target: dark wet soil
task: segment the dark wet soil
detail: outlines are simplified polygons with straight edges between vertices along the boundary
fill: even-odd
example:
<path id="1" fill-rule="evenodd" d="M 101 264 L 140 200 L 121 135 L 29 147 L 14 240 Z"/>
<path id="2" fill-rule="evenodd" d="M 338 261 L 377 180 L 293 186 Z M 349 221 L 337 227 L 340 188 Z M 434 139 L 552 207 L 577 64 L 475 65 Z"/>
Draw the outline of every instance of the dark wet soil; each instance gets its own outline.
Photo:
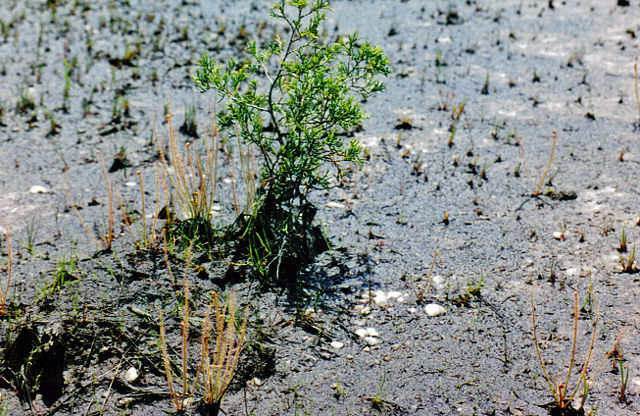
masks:
<path id="1" fill-rule="evenodd" d="M 590 368 L 590 385 L 584 414 L 633 415 L 640 414 L 640 263 L 629 260 L 640 237 L 640 107 L 634 89 L 634 61 L 640 50 L 640 4 L 634 1 L 582 1 L 431 2 L 398 0 L 390 1 L 335 1 L 325 29 L 326 38 L 354 31 L 384 48 L 394 66 L 385 91 L 364 104 L 370 116 L 357 136 L 368 149 L 369 161 L 346 183 L 313 196 L 319 207 L 318 219 L 332 247 L 307 269 L 298 292 L 264 288 L 250 281 L 229 283 L 229 265 L 221 258 L 195 255 L 186 274 L 190 284 L 194 356 L 205 302 L 210 291 L 235 290 L 250 313 L 247 341 L 236 379 L 221 404 L 226 415 L 525 415 L 576 414 L 546 406 L 553 398 L 535 350 L 531 320 L 531 291 L 534 295 L 541 352 L 552 381 L 569 366 L 572 345 L 574 292 L 578 293 L 581 312 L 576 358 L 570 386 L 574 386 L 587 355 L 594 322 L 599 315 Z M 140 251 L 119 219 L 112 251 L 93 242 L 72 208 L 74 204 L 90 231 L 103 236 L 107 223 L 108 201 L 99 154 L 132 219 L 142 215 L 138 170 L 144 181 L 146 214 L 154 211 L 158 151 L 153 128 L 164 143 L 168 134 L 164 114 L 171 110 L 180 142 L 201 142 L 211 127 L 209 112 L 213 96 L 197 93 L 190 78 L 204 50 L 222 60 L 241 55 L 248 39 L 272 36 L 267 1 L 32 1 L 0 1 L 0 227 L 11 231 L 13 270 L 6 312 L 1 318 L 0 414 L 103 415 L 159 415 L 172 412 L 159 343 L 160 309 L 163 313 L 172 357 L 179 354 L 185 256 L 177 247 L 165 258 L 161 243 Z M 227 224 L 234 218 L 233 182 L 239 168 L 231 143 L 221 159 L 216 226 Z M 0 283 L 6 283 L 8 246 L 2 237 Z M 439 304 L 447 313 L 428 317 L 425 306 Z M 629 374 L 625 400 L 621 400 L 621 368 Z M 558 135 L 555 155 L 541 184 L 552 149 L 553 131 Z M 186 113 L 195 109 L 197 123 L 184 123 Z M 199 362 L 194 358 L 189 365 L 194 375 Z"/>

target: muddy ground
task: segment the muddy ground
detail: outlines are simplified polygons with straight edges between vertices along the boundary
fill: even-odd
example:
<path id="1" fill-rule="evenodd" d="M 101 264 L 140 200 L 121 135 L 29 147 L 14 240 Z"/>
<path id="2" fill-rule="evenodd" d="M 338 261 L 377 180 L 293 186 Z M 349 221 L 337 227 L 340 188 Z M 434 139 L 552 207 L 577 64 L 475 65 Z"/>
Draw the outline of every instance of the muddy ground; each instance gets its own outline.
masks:
<path id="1" fill-rule="evenodd" d="M 221 406 L 226 415 L 546 415 L 552 398 L 533 344 L 530 291 L 535 295 L 541 349 L 552 379 L 570 364 L 574 291 L 579 295 L 581 314 L 572 386 L 586 357 L 594 323 L 599 315 L 589 373 L 594 375 L 585 404 L 586 415 L 635 415 L 640 413 L 640 274 L 630 256 L 640 239 L 640 107 L 634 89 L 634 61 L 640 49 L 640 4 L 633 1 L 474 1 L 460 2 L 387 1 L 335 1 L 325 26 L 327 38 L 354 31 L 386 50 L 393 68 L 386 91 L 365 103 L 369 118 L 357 136 L 367 148 L 371 159 L 342 186 L 315 194 L 319 220 L 332 247 L 307 270 L 300 292 L 264 288 L 250 280 L 231 284 L 224 259 L 196 257 L 188 274 L 192 287 L 194 341 L 207 292 L 237 290 L 241 303 L 251 310 L 245 350 L 237 377 Z M 111 415 L 160 415 L 172 411 L 160 353 L 158 310 L 163 309 L 172 352 L 179 351 L 180 285 L 172 286 L 161 250 L 137 250 L 124 225 L 109 253 L 93 241 L 70 206 L 75 205 L 90 230 L 104 234 L 108 203 L 98 150 L 132 217 L 142 212 L 137 170 L 144 180 L 146 213 L 154 212 L 157 145 L 153 132 L 166 141 L 165 115 L 170 102 L 176 128 L 182 126 L 187 109 L 196 108 L 197 137 L 179 133 L 181 143 L 202 141 L 208 130 L 211 95 L 198 94 L 190 78 L 203 50 L 221 59 L 242 55 L 247 39 L 266 38 L 279 29 L 268 17 L 269 1 L 33 1 L 0 1 L 0 226 L 11 231 L 13 274 L 6 312 L 0 319 L 2 361 L 0 414 Z M 233 220 L 232 175 L 234 152 L 221 163 L 216 226 Z M 176 276 L 181 277 L 185 259 L 178 249 L 169 255 Z M 620 365 L 629 375 L 625 400 L 620 399 Z M 2 285 L 7 277 L 8 246 L 2 238 Z M 553 131 L 557 132 L 557 148 L 546 177 L 539 185 L 552 151 Z M 441 305 L 447 313 L 428 317 L 427 304 Z M 617 341 L 616 354 L 605 358 Z M 620 257 L 630 266 L 623 272 Z"/>

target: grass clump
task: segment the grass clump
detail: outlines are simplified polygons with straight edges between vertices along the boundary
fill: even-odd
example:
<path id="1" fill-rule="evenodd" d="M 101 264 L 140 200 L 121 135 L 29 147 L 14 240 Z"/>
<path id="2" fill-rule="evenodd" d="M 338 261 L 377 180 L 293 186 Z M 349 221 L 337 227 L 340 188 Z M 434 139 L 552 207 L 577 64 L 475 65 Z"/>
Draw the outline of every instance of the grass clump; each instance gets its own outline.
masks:
<path id="1" fill-rule="evenodd" d="M 191 334 L 189 321 L 192 320 L 190 304 L 190 287 L 187 274 L 190 264 L 188 258 L 183 281 L 183 297 L 184 305 L 181 312 L 180 333 L 180 351 L 177 362 L 172 359 L 167 343 L 166 331 L 162 311 L 160 311 L 160 345 L 171 402 L 178 411 L 188 410 L 197 392 L 202 395 L 200 414 L 207 416 L 218 416 L 221 402 L 235 374 L 239 358 L 243 348 L 248 315 L 245 311 L 243 320 L 236 322 L 237 316 L 236 298 L 233 294 L 229 296 L 226 303 L 222 306 L 217 294 L 213 292 L 202 321 L 200 344 L 196 346 L 199 351 L 199 364 L 194 376 L 192 370 L 190 338 Z M 202 376 L 202 384 L 198 383 Z"/>
<path id="2" fill-rule="evenodd" d="M 252 41 L 247 45 L 248 59 L 241 62 L 231 58 L 224 66 L 206 54 L 202 57 L 194 79 L 201 91 L 216 90 L 225 108 L 217 114 L 220 126 L 228 135 L 256 148 L 262 163 L 255 199 L 239 217 L 234 226 L 242 250 L 249 255 L 261 275 L 281 278 L 281 266 L 286 265 L 293 274 L 322 246 L 319 230 L 312 225 L 317 210 L 308 197 L 311 190 L 331 188 L 331 172 L 341 176 L 346 162 L 361 162 L 361 148 L 356 140 L 345 142 L 342 133 L 354 130 L 366 116 L 359 103 L 384 88 L 377 76 L 390 74 L 389 61 L 379 48 L 359 39 L 355 33 L 343 36 L 333 43 L 324 43 L 319 36 L 320 25 L 326 18 L 325 12 L 330 9 L 327 1 L 279 0 L 271 9 L 271 16 L 287 25 L 287 38 L 276 37 L 262 48 Z"/>
<path id="3" fill-rule="evenodd" d="M 187 143 L 183 152 L 178 144 L 170 107 L 168 107 L 166 116 L 169 132 L 167 147 L 159 141 L 157 131 L 155 135 L 159 150 L 160 162 L 162 169 L 162 182 L 171 194 L 171 202 L 176 210 L 179 221 L 172 221 L 173 212 L 167 212 L 168 228 L 175 236 L 186 237 L 185 241 L 193 242 L 198 246 L 208 246 L 212 241 L 214 237 L 211 221 L 212 206 L 216 196 L 217 182 L 217 160 L 218 138 L 215 120 L 212 120 L 212 130 L 210 135 L 205 135 L 201 151 L 192 149 L 192 143 Z"/>

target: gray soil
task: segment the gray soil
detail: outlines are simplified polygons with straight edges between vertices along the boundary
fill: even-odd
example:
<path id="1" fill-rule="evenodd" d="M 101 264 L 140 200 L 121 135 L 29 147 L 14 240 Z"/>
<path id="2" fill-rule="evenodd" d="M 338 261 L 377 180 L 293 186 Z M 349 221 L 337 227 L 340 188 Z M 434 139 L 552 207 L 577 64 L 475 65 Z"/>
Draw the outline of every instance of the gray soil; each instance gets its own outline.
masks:
<path id="1" fill-rule="evenodd" d="M 247 343 L 236 378 L 221 405 L 226 415 L 564 415 L 544 405 L 553 401 L 533 340 L 531 292 L 535 297 L 539 342 L 550 379 L 566 373 L 572 350 L 574 292 L 582 311 L 577 333 L 576 360 L 569 385 L 573 387 L 587 355 L 597 317 L 585 414 L 640 415 L 640 284 L 637 260 L 624 273 L 619 259 L 628 261 L 640 239 L 640 107 L 634 89 L 634 60 L 640 51 L 640 3 L 633 1 L 473 1 L 334 1 L 325 26 L 327 39 L 353 31 L 383 48 L 393 67 L 386 90 L 365 104 L 369 117 L 356 137 L 367 147 L 370 160 L 343 185 L 312 195 L 319 208 L 318 218 L 332 247 L 305 271 L 301 290 L 266 289 L 248 279 L 232 283 L 225 260 L 195 256 L 188 274 L 192 287 L 194 353 L 191 366 L 195 375 L 198 327 L 207 292 L 233 289 L 250 312 Z M 172 411 L 159 345 L 159 310 L 163 308 L 172 358 L 179 353 L 181 285 L 172 286 L 161 249 L 138 251 L 120 219 L 112 252 L 99 250 L 72 209 L 74 203 L 90 230 L 105 230 L 108 201 L 98 155 L 99 151 L 127 210 L 141 212 L 137 170 L 144 180 L 146 212 L 154 210 L 157 151 L 154 128 L 165 142 L 168 128 L 163 116 L 170 101 L 176 129 L 181 127 L 187 108 L 197 108 L 198 138 L 178 133 L 181 143 L 202 141 L 209 128 L 211 95 L 198 93 L 190 79 L 204 50 L 221 60 L 242 55 L 248 38 L 266 39 L 279 29 L 268 16 L 269 1 L 160 0 L 50 1 L 0 1 L 0 228 L 10 230 L 13 247 L 13 275 L 6 313 L 0 317 L 0 415 L 162 415 Z M 231 222 L 234 210 L 231 175 L 239 170 L 234 152 L 221 153 L 218 226 Z M 178 251 L 168 256 L 176 277 L 182 278 L 185 257 Z M 2 292 L 7 276 L 7 245 L 3 236 L 0 248 Z M 625 400 L 620 399 L 620 365 L 629 375 Z M 552 148 L 554 130 L 558 136 L 555 156 L 539 188 Z M 428 317 L 427 304 L 439 304 L 447 313 Z M 139 377 L 128 381 L 124 374 L 135 367 Z M 378 335 L 359 336 L 372 327 Z M 196 413 L 198 397 L 186 414 Z"/>

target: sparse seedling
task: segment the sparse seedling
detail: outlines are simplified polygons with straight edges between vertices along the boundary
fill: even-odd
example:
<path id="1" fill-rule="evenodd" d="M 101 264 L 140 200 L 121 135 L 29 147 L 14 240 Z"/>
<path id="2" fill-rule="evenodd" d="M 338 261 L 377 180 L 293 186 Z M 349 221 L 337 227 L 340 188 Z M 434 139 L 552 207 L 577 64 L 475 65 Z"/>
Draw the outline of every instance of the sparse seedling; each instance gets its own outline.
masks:
<path id="1" fill-rule="evenodd" d="M 35 109 L 35 99 L 32 94 L 30 90 L 22 90 L 19 97 L 18 102 L 16 106 L 17 113 L 25 114 Z"/>
<path id="2" fill-rule="evenodd" d="M 629 371 L 628 367 L 624 366 L 622 358 L 619 358 L 618 361 L 619 365 L 620 383 L 620 387 L 619 400 L 625 403 L 627 402 L 627 398 L 626 394 L 629 377 Z"/>
<path id="3" fill-rule="evenodd" d="M 636 56 L 636 60 L 634 63 L 634 87 L 635 95 L 638 107 L 638 124 L 640 127 L 640 94 L 638 84 L 638 69 L 637 58 Z"/>
<path id="4" fill-rule="evenodd" d="M 200 244 L 209 244 L 213 238 L 213 232 L 211 222 L 211 209 L 216 196 L 218 174 L 217 170 L 218 132 L 214 114 L 212 112 L 211 132 L 205 136 L 201 150 L 193 150 L 191 143 L 187 143 L 184 152 L 180 150 L 173 124 L 170 105 L 168 106 L 166 117 L 168 128 L 168 151 L 165 150 L 165 144 L 160 142 L 157 131 L 153 131 L 159 152 L 163 173 L 162 177 L 166 187 L 170 193 L 172 201 L 178 211 L 178 217 L 183 221 L 175 223 L 178 228 L 169 231 L 177 231 L 191 241 L 198 240 Z"/>
<path id="5" fill-rule="evenodd" d="M 87 233 L 97 245 L 102 246 L 104 250 L 111 250 L 112 243 L 115 236 L 114 231 L 114 197 L 113 186 L 104 163 L 101 152 L 96 152 L 98 153 L 100 165 L 103 175 L 105 181 L 107 197 L 107 227 L 104 233 L 93 233 L 83 219 L 79 212 L 77 207 L 72 200 L 67 178 L 65 173 L 65 187 L 68 201 L 81 224 Z M 96 235 L 100 236 L 100 234 L 105 234 L 99 238 Z"/>
<path id="6" fill-rule="evenodd" d="M 631 274 L 636 273 L 640 270 L 635 266 L 635 255 L 636 247 L 634 243 L 633 249 L 626 258 L 624 256 L 620 255 L 619 261 L 622 268 L 621 273 L 627 273 Z"/>
<path id="7" fill-rule="evenodd" d="M 47 136 L 51 136 L 59 134 L 60 124 L 56 121 L 54 112 L 48 111 L 45 113 L 45 117 L 50 120 L 50 129 L 48 133 L 47 132 Z"/>
<path id="8" fill-rule="evenodd" d="M 12 256 L 10 234 L 7 226 L 5 224 L 5 235 L 7 251 L 6 281 L 4 287 L 0 286 L 0 316 L 5 315 L 6 313 L 6 304 L 8 293 L 10 288 L 12 273 Z"/>
<path id="9" fill-rule="evenodd" d="M 202 371 L 204 391 L 204 415 L 209 416 L 217 416 L 221 401 L 229 386 L 234 376 L 238 360 L 243 347 L 248 315 L 246 311 L 238 327 L 236 321 L 236 303 L 235 296 L 230 296 L 225 306 L 221 307 L 218 296 L 213 292 L 213 315 L 214 321 L 211 320 L 211 303 L 208 307 L 203 324 L 201 346 Z"/>
<path id="10" fill-rule="evenodd" d="M 551 133 L 553 134 L 553 138 L 551 150 L 549 158 L 548 163 L 540 178 L 540 180 L 537 188 L 533 195 L 536 198 L 540 193 L 546 177 L 550 169 L 552 161 L 554 156 L 557 143 L 557 134 L 555 130 Z"/>
<path id="11" fill-rule="evenodd" d="M 221 307 L 218 295 L 214 292 L 203 319 L 200 343 L 200 363 L 195 375 L 190 375 L 189 339 L 190 297 L 188 274 L 190 263 L 191 249 L 189 249 L 183 282 L 183 302 L 181 328 L 181 345 L 178 365 L 174 365 L 167 346 L 166 333 L 162 311 L 160 311 L 160 344 L 171 401 L 178 412 L 187 410 L 198 387 L 198 378 L 202 375 L 203 406 L 200 414 L 207 416 L 218 416 L 221 401 L 233 378 L 244 341 L 248 316 L 246 311 L 239 324 L 236 321 L 237 317 L 236 300 L 234 295 L 230 295 L 225 305 Z M 174 379 L 174 368 L 179 368 L 178 380 Z M 180 391 L 176 389 L 178 383 Z"/>
<path id="12" fill-rule="evenodd" d="M 599 315 L 599 310 L 596 305 L 596 310 L 590 340 L 585 358 L 579 373 L 578 377 L 575 381 L 575 388 L 570 386 L 572 373 L 576 362 L 575 358 L 577 350 L 578 336 L 578 323 L 580 319 L 580 315 L 578 299 L 578 294 L 574 291 L 573 328 L 572 343 L 569 362 L 566 377 L 559 374 L 555 377 L 552 377 L 547 368 L 546 362 L 542 354 L 538 333 L 536 318 L 536 308 L 534 298 L 533 288 L 531 294 L 532 322 L 532 330 L 534 339 L 534 343 L 537 355 L 549 388 L 555 400 L 550 405 L 552 411 L 561 412 L 556 414 L 569 414 L 565 412 L 572 411 L 579 412 L 583 407 L 586 400 L 590 392 L 590 385 L 599 372 L 610 353 L 607 354 L 598 368 L 593 372 L 589 379 L 589 365 L 591 360 L 597 332 L 597 326 Z M 578 392 L 581 392 L 581 397 L 575 409 L 572 403 Z"/>
<path id="13" fill-rule="evenodd" d="M 617 249 L 619 252 L 623 253 L 627 252 L 627 240 L 625 232 L 625 230 L 623 227 L 621 237 L 620 244 Z"/>
<path id="14" fill-rule="evenodd" d="M 197 110 L 195 106 L 193 106 L 186 109 L 185 113 L 185 117 L 184 121 L 179 130 L 182 133 L 191 137 L 198 138 L 197 124 L 196 113 Z"/>
<path id="15" fill-rule="evenodd" d="M 481 90 L 481 94 L 484 95 L 488 95 L 489 93 L 489 73 L 487 72 L 483 86 Z"/>
<path id="16" fill-rule="evenodd" d="M 444 266 L 444 262 L 440 253 L 438 249 L 435 249 L 433 257 L 427 276 L 423 279 L 410 280 L 411 285 L 414 293 L 418 301 L 421 302 L 425 300 L 427 295 L 429 292 L 432 285 L 432 275 L 433 269 L 436 264 L 437 257 L 440 259 L 440 267 Z"/>

